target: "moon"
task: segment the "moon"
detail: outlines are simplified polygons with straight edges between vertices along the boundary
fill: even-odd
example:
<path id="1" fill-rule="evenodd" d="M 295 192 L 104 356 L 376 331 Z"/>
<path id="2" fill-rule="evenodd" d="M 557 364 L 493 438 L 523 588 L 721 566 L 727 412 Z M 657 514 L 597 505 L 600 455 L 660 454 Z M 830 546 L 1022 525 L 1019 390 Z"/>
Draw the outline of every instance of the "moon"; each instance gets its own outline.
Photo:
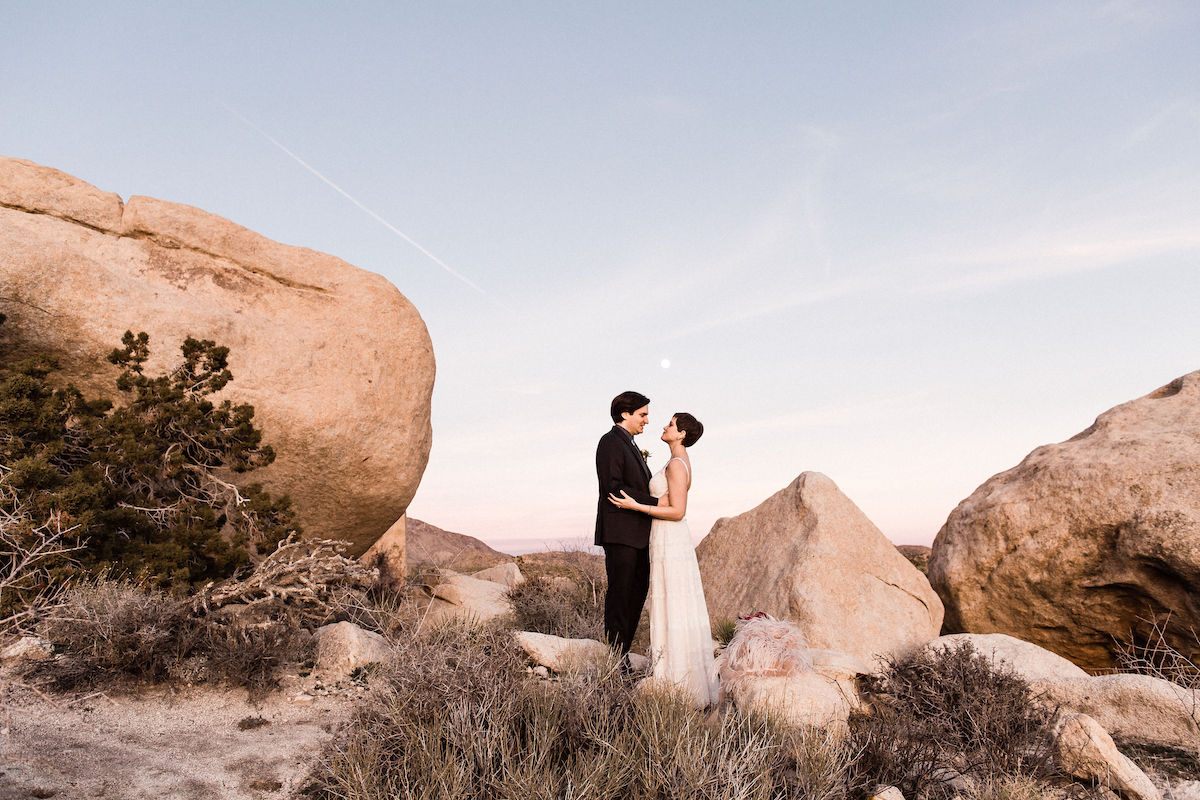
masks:
<path id="1" fill-rule="evenodd" d="M 669 369 L 671 365 L 671 361 L 667 358 L 663 358 L 660 362 L 660 366 L 664 369 Z"/>

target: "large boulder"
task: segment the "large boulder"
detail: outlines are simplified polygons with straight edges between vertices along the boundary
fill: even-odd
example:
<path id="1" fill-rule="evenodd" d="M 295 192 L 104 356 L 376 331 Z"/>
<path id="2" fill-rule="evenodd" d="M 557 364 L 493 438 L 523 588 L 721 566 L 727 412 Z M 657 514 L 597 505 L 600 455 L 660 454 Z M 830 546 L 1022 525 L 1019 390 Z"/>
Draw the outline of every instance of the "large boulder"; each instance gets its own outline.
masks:
<path id="1" fill-rule="evenodd" d="M 246 476 L 276 492 L 290 494 L 310 536 L 350 539 L 361 553 L 404 513 L 424 471 L 431 443 L 430 404 L 435 362 L 426 326 L 412 304 L 384 278 L 317 251 L 277 243 L 222 218 L 188 206 L 135 196 L 126 202 L 65 173 L 25 161 L 0 157 L 0 311 L 10 318 L 0 333 L 15 356 L 44 351 L 60 358 L 62 382 L 72 381 L 89 395 L 113 397 L 117 369 L 105 360 L 126 330 L 149 332 L 151 339 L 150 375 L 178 363 L 180 343 L 189 335 L 229 346 L 233 380 L 221 396 L 252 404 L 265 439 L 278 453 L 275 463 Z"/>
<path id="2" fill-rule="evenodd" d="M 935 540 L 929 564 L 930 580 L 946 604 L 946 632 L 1006 633 L 1043 646 L 1094 672 L 1114 667 L 1118 644 L 1145 634 L 1145 620 L 1171 618 L 1166 641 L 1192 660 L 1200 659 L 1200 643 L 1190 631 L 1200 625 L 1200 487 L 1200 374 L 1197 370 L 1149 394 L 1103 413 L 1089 428 L 1065 442 L 1036 448 L 1016 467 L 990 478 L 952 512 Z"/>
<path id="3" fill-rule="evenodd" d="M 849 653 L 869 663 L 884 657 L 906 655 L 938 635 L 943 615 L 942 603 L 925 578 L 826 475 L 805 471 L 791 484 L 752 510 L 732 518 L 719 519 L 697 549 L 710 616 L 731 618 L 757 610 L 796 622 L 812 647 Z"/>

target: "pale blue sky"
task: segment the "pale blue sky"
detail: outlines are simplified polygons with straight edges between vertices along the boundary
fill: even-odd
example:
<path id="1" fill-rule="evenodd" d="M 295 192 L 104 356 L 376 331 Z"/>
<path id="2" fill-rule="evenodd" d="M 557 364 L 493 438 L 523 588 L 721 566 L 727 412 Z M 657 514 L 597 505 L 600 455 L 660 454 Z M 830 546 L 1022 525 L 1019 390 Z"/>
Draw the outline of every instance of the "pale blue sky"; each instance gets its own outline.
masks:
<path id="1" fill-rule="evenodd" d="M 651 426 L 641 440 L 659 467 L 667 458 L 656 434 L 672 410 L 690 410 L 705 422 L 688 518 L 698 539 L 717 517 L 746 511 L 808 469 L 827 473 L 894 541 L 928 543 L 958 501 L 1036 446 L 1073 436 L 1101 412 L 1200 366 L 1200 7 L 1188 2 L 1100 3 L 507 3 L 0 3 L 0 153 L 54 166 L 121 195 L 144 194 L 202 207 L 279 240 L 329 252 L 389 278 L 416 304 L 429 326 L 438 362 L 432 458 L 411 514 L 510 550 L 590 536 L 595 505 L 592 457 L 613 394 L 632 387 L 651 396 Z M 239 114 L 483 291 L 459 280 L 301 166 Z"/>

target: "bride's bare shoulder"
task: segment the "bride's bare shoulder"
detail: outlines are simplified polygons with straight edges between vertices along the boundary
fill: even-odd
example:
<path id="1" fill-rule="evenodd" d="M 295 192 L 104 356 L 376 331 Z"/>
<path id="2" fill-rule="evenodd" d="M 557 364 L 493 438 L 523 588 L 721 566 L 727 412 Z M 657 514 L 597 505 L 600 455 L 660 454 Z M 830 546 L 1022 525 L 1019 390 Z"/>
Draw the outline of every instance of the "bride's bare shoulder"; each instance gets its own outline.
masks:
<path id="1" fill-rule="evenodd" d="M 679 457 L 674 457 L 667 463 L 665 467 L 667 471 L 681 472 L 690 479 L 691 475 L 691 470 L 690 463 L 684 459 Z"/>

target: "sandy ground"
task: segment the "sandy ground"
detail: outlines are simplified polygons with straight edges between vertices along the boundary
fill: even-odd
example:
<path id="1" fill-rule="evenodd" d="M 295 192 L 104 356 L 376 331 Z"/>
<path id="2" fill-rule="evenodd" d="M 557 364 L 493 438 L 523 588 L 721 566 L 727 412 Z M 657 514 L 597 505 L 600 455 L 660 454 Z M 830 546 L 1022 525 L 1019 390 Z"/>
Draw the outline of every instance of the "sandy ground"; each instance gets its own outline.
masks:
<path id="1" fill-rule="evenodd" d="M 358 689 L 352 688 L 314 696 L 303 693 L 303 682 L 295 678 L 283 690 L 251 703 L 246 692 L 208 688 L 148 689 L 134 695 L 40 698 L 31 691 L 9 687 L 0 706 L 0 800 L 103 798 L 118 800 L 233 800 L 289 797 L 304 781 L 312 764 L 347 716 Z M 269 724 L 243 730 L 238 723 L 247 717 L 263 717 Z"/>

